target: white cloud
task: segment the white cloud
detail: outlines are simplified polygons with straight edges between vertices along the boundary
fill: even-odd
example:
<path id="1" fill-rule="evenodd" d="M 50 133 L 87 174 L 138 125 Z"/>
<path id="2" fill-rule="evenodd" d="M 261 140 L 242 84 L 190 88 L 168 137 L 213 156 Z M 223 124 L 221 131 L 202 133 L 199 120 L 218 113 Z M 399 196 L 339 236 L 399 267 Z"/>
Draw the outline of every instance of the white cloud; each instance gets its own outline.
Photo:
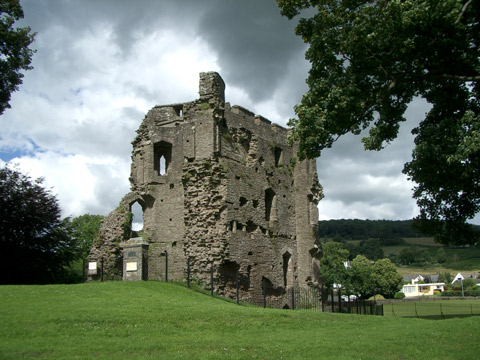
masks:
<path id="1" fill-rule="evenodd" d="M 20 171 L 34 178 L 45 177 L 44 185 L 46 189 L 51 189 L 52 193 L 56 195 L 60 203 L 63 216 L 77 216 L 88 212 L 106 214 L 108 207 L 113 208 L 128 190 L 128 181 L 125 175 L 128 171 L 130 161 L 124 161 L 111 157 L 88 157 L 81 155 L 65 155 L 49 151 L 42 153 L 38 153 L 33 157 L 28 156 L 13 159 L 10 163 L 17 164 Z"/>

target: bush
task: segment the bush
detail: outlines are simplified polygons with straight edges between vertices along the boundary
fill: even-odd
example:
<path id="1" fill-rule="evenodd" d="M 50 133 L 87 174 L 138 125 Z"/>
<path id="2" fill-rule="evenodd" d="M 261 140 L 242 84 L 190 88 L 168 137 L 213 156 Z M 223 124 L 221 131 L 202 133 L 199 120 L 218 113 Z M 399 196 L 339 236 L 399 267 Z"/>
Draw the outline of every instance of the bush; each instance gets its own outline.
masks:
<path id="1" fill-rule="evenodd" d="M 460 290 L 449 290 L 442 292 L 441 296 L 462 296 L 462 291 Z M 465 290 L 464 293 L 465 296 L 471 296 L 480 297 L 480 290 Z"/>
<path id="2" fill-rule="evenodd" d="M 405 294 L 402 292 L 397 292 L 396 294 L 395 292 L 394 299 L 401 300 L 399 299 L 403 299 L 405 298 Z"/>

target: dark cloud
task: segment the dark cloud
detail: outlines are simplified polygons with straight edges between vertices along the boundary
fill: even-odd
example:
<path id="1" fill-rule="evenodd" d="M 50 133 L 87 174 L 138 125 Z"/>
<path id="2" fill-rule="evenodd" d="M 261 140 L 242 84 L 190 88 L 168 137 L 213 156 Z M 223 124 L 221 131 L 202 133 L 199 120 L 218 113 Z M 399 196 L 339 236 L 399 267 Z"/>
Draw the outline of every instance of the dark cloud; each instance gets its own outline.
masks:
<path id="1" fill-rule="evenodd" d="M 250 0 L 226 2 L 222 0 L 216 2 L 217 6 L 212 7 L 202 18 L 198 28 L 202 38 L 206 39 L 213 49 L 217 52 L 223 75 L 229 84 L 246 89 L 252 99 L 256 101 L 261 101 L 271 96 L 272 92 L 287 74 L 290 61 L 300 53 L 303 53 L 304 46 L 301 39 L 294 35 L 294 23 L 281 16 L 275 1 L 266 1 Z"/>

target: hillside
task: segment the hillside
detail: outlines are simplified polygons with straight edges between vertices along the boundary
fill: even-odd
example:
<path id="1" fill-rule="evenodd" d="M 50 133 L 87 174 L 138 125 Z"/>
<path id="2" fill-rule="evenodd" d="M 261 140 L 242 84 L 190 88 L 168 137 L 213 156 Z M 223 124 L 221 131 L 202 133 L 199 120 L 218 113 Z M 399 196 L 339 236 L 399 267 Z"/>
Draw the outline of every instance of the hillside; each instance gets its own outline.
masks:
<path id="1" fill-rule="evenodd" d="M 73 285 L 33 286 L 0 286 L 0 316 L 2 323 L 0 330 L 0 359 L 222 359 L 226 358 L 239 359 L 361 359 L 471 359 L 476 358 L 480 349 L 477 339 L 480 332 L 480 323 L 476 317 L 435 321 L 386 317 L 320 313 L 241 306 L 194 292 L 176 284 L 149 281 L 131 283 L 123 282 L 93 283 Z"/>
<path id="2" fill-rule="evenodd" d="M 413 220 L 400 221 L 378 220 L 330 220 L 328 221 L 319 221 L 319 241 L 335 241 L 343 243 L 345 248 L 349 250 L 351 259 L 360 254 L 364 255 L 373 260 L 388 257 L 400 267 L 401 272 L 406 274 L 416 272 L 431 274 L 437 274 L 441 272 L 447 272 L 454 273 L 459 271 L 468 272 L 480 272 L 480 246 L 476 246 L 460 248 L 456 247 L 449 247 L 436 243 L 432 237 L 427 237 L 417 232 L 412 226 Z"/>

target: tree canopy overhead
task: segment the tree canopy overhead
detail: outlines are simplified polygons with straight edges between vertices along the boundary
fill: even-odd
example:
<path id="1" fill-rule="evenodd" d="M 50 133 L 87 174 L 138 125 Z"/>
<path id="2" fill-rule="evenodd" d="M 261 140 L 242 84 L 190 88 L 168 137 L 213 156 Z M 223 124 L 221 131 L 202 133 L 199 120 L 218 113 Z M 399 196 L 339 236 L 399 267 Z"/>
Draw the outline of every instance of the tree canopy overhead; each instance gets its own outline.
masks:
<path id="1" fill-rule="evenodd" d="M 18 28 L 14 28 L 14 22 L 24 17 L 23 10 L 18 0 L 0 0 L 0 115 L 2 115 L 5 109 L 10 108 L 9 102 L 11 97 L 11 93 L 17 90 L 22 81 L 23 75 L 20 71 L 33 69 L 30 65 L 34 51 L 28 47 L 34 42 L 35 33 L 30 33 L 31 29 L 28 27 Z"/>
<path id="2" fill-rule="evenodd" d="M 340 136 L 348 133 L 359 134 L 367 128 L 370 134 L 362 139 L 366 150 L 379 150 L 396 138 L 407 107 L 414 97 L 423 97 L 432 105 L 432 109 L 413 132 L 416 137 L 411 162 L 405 164 L 404 173 L 416 184 L 413 195 L 422 212 L 419 217 L 422 229 L 435 234 L 440 242 L 461 244 L 478 241 L 478 234 L 465 222 L 480 211 L 480 105 L 479 101 L 480 59 L 480 1 L 476 0 L 342 0 L 277 0 L 281 13 L 291 19 L 310 7 L 316 10 L 303 12 L 313 16 L 301 18 L 295 32 L 309 45 L 306 55 L 312 66 L 307 80 L 309 89 L 295 109 L 297 117 L 288 123 L 293 127 L 292 140 L 299 142 L 299 157 L 318 157 L 323 149 L 330 148 Z"/>

